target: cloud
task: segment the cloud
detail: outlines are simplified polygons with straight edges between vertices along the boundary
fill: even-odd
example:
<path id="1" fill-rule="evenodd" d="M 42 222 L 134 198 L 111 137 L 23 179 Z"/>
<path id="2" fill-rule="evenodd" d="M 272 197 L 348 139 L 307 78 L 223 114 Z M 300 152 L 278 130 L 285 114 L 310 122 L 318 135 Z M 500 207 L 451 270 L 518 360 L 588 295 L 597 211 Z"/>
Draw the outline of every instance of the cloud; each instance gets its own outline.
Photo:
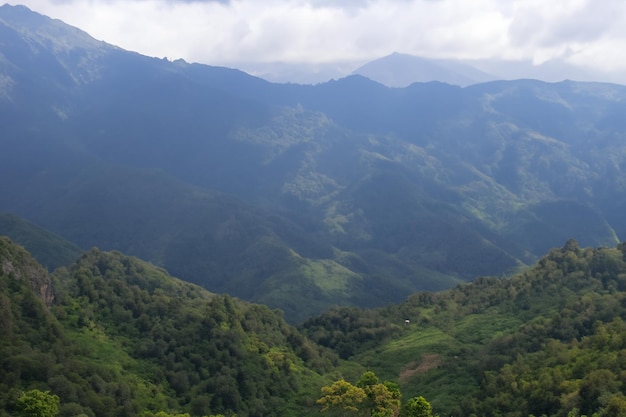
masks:
<path id="1" fill-rule="evenodd" d="M 615 52 L 626 48 L 626 3 L 621 0 L 550 0 L 366 0 L 268 0 L 261 2 L 257 0 L 23 0 L 24 4 L 39 12 L 61 19 L 88 32 L 99 39 L 152 56 L 177 58 L 217 65 L 230 65 L 239 62 L 308 62 L 315 63 L 356 60 L 366 61 L 397 51 L 426 57 L 475 59 L 484 58 L 529 59 L 539 63 L 556 58 L 614 69 L 626 69 L 626 59 Z"/>
<path id="2" fill-rule="evenodd" d="M 513 45 L 522 46 L 529 45 L 533 47 L 553 47 L 564 43 L 587 42 L 595 41 L 603 35 L 614 20 L 618 18 L 619 14 L 614 2 L 607 1 L 600 8 L 596 3 L 586 2 L 556 2 L 547 7 L 533 7 L 532 2 L 525 4 L 516 11 L 509 31 Z"/>
<path id="3" fill-rule="evenodd" d="M 533 0 L 521 3 L 515 10 L 509 29 L 510 47 L 519 50 L 522 54 L 532 57 L 538 63 L 556 58 L 563 58 L 573 63 L 589 64 L 595 61 L 586 61 L 580 57 L 594 55 L 598 60 L 594 62 L 599 67 L 609 69 L 615 68 L 615 63 L 610 56 L 626 46 L 626 3 L 619 0 L 606 0 L 601 3 L 588 0 L 555 1 L 549 2 Z M 598 51 L 603 51 L 609 55 L 602 57 Z M 622 62 L 622 68 L 626 69 L 626 62 Z"/>

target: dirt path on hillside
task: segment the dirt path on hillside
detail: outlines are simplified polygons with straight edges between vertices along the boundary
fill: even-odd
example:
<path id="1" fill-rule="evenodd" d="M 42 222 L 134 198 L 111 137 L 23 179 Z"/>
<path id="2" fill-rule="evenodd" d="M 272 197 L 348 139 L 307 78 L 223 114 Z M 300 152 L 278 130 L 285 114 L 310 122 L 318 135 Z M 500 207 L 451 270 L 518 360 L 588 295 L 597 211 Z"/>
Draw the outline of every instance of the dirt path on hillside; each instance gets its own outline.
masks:
<path id="1" fill-rule="evenodd" d="M 416 375 L 425 373 L 430 370 L 438 367 L 442 363 L 442 359 L 440 355 L 433 353 L 428 353 L 423 355 L 419 363 L 415 361 L 409 363 L 405 367 L 401 372 L 399 376 L 400 382 L 404 382 Z"/>

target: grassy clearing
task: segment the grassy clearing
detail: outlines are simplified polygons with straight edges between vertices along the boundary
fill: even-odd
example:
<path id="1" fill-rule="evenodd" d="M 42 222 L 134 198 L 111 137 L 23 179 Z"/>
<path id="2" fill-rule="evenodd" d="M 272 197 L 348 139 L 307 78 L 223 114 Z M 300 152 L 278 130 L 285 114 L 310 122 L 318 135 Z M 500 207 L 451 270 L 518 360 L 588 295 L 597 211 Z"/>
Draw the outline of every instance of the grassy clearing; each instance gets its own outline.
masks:
<path id="1" fill-rule="evenodd" d="M 306 277 L 310 277 L 318 287 L 327 293 L 347 291 L 350 281 L 359 278 L 357 274 L 332 260 L 306 260 L 306 262 L 302 267 L 302 272 Z"/>
<path id="2" fill-rule="evenodd" d="M 97 325 L 92 325 L 86 328 L 72 332 L 72 339 L 79 347 L 82 352 L 87 356 L 94 359 L 96 362 L 114 367 L 119 367 L 120 369 L 127 368 L 134 363 L 134 359 L 125 354 L 120 348 L 121 346 L 113 340 L 101 329 Z"/>
<path id="3" fill-rule="evenodd" d="M 436 354 L 441 357 L 452 350 L 457 344 L 456 340 L 449 335 L 440 330 L 435 328 L 417 329 L 417 326 L 409 325 L 406 336 L 391 341 L 372 352 L 368 352 L 358 357 L 357 361 L 372 369 L 384 379 L 388 379 L 397 380 L 402 372 L 412 367 L 418 367 L 423 359 L 433 358 L 429 355 Z"/>
<path id="4" fill-rule="evenodd" d="M 457 323 L 455 335 L 461 343 L 477 344 L 482 345 L 497 337 L 510 333 L 519 327 L 523 323 L 519 319 L 511 315 L 508 316 L 500 314 L 495 309 L 492 314 L 471 314 L 464 317 Z"/>

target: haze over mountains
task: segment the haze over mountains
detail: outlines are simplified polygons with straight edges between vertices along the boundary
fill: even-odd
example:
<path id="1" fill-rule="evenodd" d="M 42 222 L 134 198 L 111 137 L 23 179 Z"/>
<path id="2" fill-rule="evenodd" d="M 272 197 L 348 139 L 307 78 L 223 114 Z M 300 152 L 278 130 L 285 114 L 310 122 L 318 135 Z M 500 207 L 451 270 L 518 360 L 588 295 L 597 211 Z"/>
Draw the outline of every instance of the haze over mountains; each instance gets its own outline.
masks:
<path id="1" fill-rule="evenodd" d="M 269 81 L 279 83 L 317 84 L 355 74 L 362 75 L 389 87 L 406 87 L 417 82 L 439 81 L 454 85 L 465 86 L 490 81 L 502 80 L 533 79 L 549 82 L 558 82 L 566 80 L 603 82 L 626 83 L 626 79 L 621 73 L 600 71 L 570 64 L 564 61 L 556 59 L 539 64 L 522 60 L 488 60 L 433 59 L 397 52 L 368 62 L 337 62 L 313 64 L 305 63 L 261 63 L 255 62 L 243 63 L 238 67 L 249 73 Z"/>
<path id="2" fill-rule="evenodd" d="M 566 80 L 602 82 L 626 83 L 623 73 L 596 70 L 571 64 L 563 60 L 555 59 L 538 64 L 525 60 L 507 60 L 487 59 L 473 60 L 428 58 L 397 52 L 391 54 L 368 62 L 338 62 L 311 64 L 285 63 L 261 63 L 257 62 L 241 63 L 239 67 L 249 73 L 272 82 L 281 83 L 317 84 L 333 80 L 356 74 L 361 75 L 389 87 L 406 87 L 414 83 L 437 81 L 465 87 L 469 85 L 499 80 L 534 79 L 549 82 L 558 82 Z"/>
<path id="3" fill-rule="evenodd" d="M 486 82 L 463 87 L 439 82 L 416 83 L 404 88 L 389 88 L 359 74 L 317 85 L 275 84 L 236 70 L 146 57 L 97 41 L 82 31 L 18 6 L 0 6 L 0 145 L 0 208 L 46 229 L 84 249 L 116 249 L 165 267 L 171 274 L 204 287 L 283 309 L 294 323 L 335 304 L 370 306 L 401 300 L 418 289 L 443 289 L 482 275 L 501 275 L 533 263 L 540 255 L 574 237 L 583 245 L 614 246 L 626 232 L 624 118 L 626 87 L 614 84 L 525 80 Z"/>
<path id="4" fill-rule="evenodd" d="M 549 61 L 539 65 L 534 65 L 528 61 L 474 60 L 428 59 L 401 53 L 394 53 L 365 64 L 354 70 L 352 74 L 359 74 L 381 83 L 389 87 L 406 87 L 416 82 L 425 82 L 438 81 L 454 85 L 464 86 L 498 80 L 533 79 L 549 82 L 558 82 L 566 80 L 589 81 L 597 81 L 620 80 L 619 76 L 599 72 L 571 65 L 558 60 Z"/>
<path id="5" fill-rule="evenodd" d="M 496 77 L 481 71 L 471 66 L 458 61 L 446 60 L 431 60 L 405 54 L 395 53 L 368 63 L 356 69 L 353 73 L 365 76 L 390 87 L 406 87 L 416 82 L 424 82 L 439 81 L 454 85 L 466 86 L 496 79 Z"/>

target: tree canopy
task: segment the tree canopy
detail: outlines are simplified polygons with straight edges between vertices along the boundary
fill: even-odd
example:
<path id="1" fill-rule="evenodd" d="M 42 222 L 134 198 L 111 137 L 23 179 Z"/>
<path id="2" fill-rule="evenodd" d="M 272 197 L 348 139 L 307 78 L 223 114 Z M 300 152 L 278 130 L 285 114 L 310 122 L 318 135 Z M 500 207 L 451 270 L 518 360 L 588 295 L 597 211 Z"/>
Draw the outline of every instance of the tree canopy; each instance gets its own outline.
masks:
<path id="1" fill-rule="evenodd" d="M 379 417 L 396 417 L 400 413 L 401 395 L 397 385 L 389 382 L 381 383 L 372 371 L 364 372 L 358 382 L 354 385 L 342 379 L 334 382 L 330 385 L 321 388 L 322 396 L 316 402 L 322 406 L 321 411 L 330 411 L 340 416 Z"/>
<path id="2" fill-rule="evenodd" d="M 60 397 L 47 391 L 41 391 L 37 389 L 33 389 L 22 393 L 17 401 L 16 407 L 21 417 L 56 417 L 59 411 L 60 401 Z"/>

